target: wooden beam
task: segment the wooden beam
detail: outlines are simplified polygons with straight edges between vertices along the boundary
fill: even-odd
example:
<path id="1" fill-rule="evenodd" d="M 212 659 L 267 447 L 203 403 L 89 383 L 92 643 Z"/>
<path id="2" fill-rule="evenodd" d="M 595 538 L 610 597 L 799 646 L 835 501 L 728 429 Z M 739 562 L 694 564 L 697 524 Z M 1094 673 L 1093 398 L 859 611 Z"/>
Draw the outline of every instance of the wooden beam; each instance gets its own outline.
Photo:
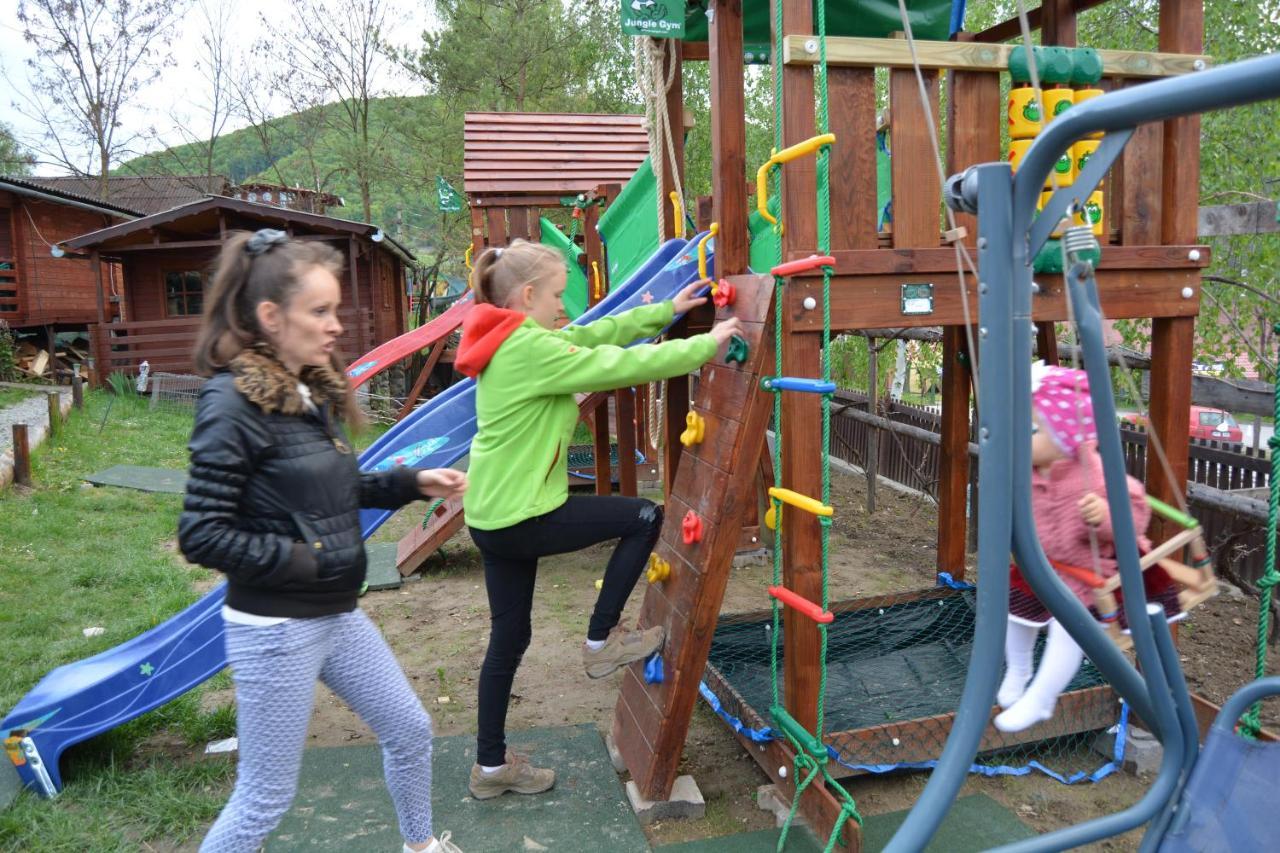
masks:
<path id="1" fill-rule="evenodd" d="M 483 211 L 474 205 L 470 210 L 471 228 L 472 264 L 486 248 L 485 233 L 485 219 Z"/>
<path id="2" fill-rule="evenodd" d="M 600 210 L 599 206 L 591 205 L 584 210 L 583 225 L 583 246 L 587 261 L 586 273 L 588 293 L 588 305 L 594 305 L 605 296 L 605 277 L 606 264 L 603 244 L 596 226 L 599 220 Z M 599 292 L 597 292 L 595 272 L 599 268 L 600 280 Z"/>
<path id="3" fill-rule="evenodd" d="M 957 268 L 954 249 L 934 246 L 925 247 L 861 250 L 833 250 L 830 254 L 836 259 L 835 274 L 841 276 L 908 274 L 956 274 Z M 1210 246 L 1199 244 L 1161 246 L 1157 244 L 1143 245 L 1107 246 L 1103 251 L 1099 267 L 1100 271 L 1142 269 L 1202 269 L 1210 263 Z M 814 253 L 814 248 L 790 251 L 785 257 L 788 261 L 802 259 Z M 792 278 L 821 278 L 821 269 L 798 274 Z M 971 231 L 967 240 L 972 240 L 976 235 Z"/>
<path id="4" fill-rule="evenodd" d="M 947 74 L 948 97 L 947 102 L 947 174 L 956 174 L 975 164 L 1001 160 L 1001 143 L 1000 138 L 1003 116 L 999 77 L 988 73 L 956 71 Z M 976 246 L 977 228 L 977 217 L 967 214 L 957 213 L 956 223 L 967 230 L 966 245 Z M 972 34 L 960 33 L 957 37 L 964 41 L 972 40 Z M 954 267 L 954 250 L 949 249 L 945 252 L 951 256 Z"/>
<path id="5" fill-rule="evenodd" d="M 680 46 L 682 59 L 686 61 L 708 61 L 710 54 L 710 47 L 708 42 L 685 42 L 681 41 Z"/>
<path id="6" fill-rule="evenodd" d="M 745 181 L 745 114 L 743 57 L 742 0 L 718 0 L 709 30 L 710 62 L 713 218 L 720 226 L 716 240 L 715 273 L 719 276 L 735 275 L 748 272 L 749 254 Z"/>
<path id="7" fill-rule="evenodd" d="M 351 299 L 356 329 L 356 339 L 359 350 L 363 353 L 368 351 L 364 324 L 361 314 L 361 306 L 357 272 L 358 256 L 358 246 L 355 238 L 352 234 L 348 239 L 348 254 L 347 261 L 351 294 Z"/>
<path id="8" fill-rule="evenodd" d="M 968 43 L 915 40 L 916 55 L 922 68 L 992 72 L 1006 71 L 1014 45 L 995 44 L 984 42 Z M 1138 78 L 1154 78 L 1179 75 L 1201 70 L 1211 64 L 1211 57 L 1199 54 L 1138 52 L 1099 49 L 1097 53 L 1102 62 L 1104 74 L 1115 77 Z M 906 40 L 876 38 L 827 36 L 827 61 L 829 66 L 913 68 L 913 59 Z M 816 38 L 811 35 L 787 35 L 783 44 L 784 62 L 788 65 L 814 65 L 818 60 L 818 53 L 808 51 L 804 45 Z"/>
<path id="9" fill-rule="evenodd" d="M 971 377 L 965 327 L 947 326 L 943 332 L 942 399 L 938 497 L 939 501 L 936 564 L 937 572 L 949 572 L 957 580 L 964 579 L 966 566 L 967 492 L 969 481 L 969 446 Z"/>
<path id="10" fill-rule="evenodd" d="M 1251 203 L 1205 206 L 1199 207 L 1197 232 L 1200 237 L 1275 233 L 1280 232 L 1280 216 L 1275 200 Z"/>
<path id="11" fill-rule="evenodd" d="M 221 247 L 223 239 L 202 239 L 194 240 L 175 241 L 162 243 L 136 244 L 113 247 L 109 250 L 112 254 L 120 254 L 149 251 L 191 248 L 206 248 Z M 331 237 L 327 236 L 323 239 L 343 239 L 343 235 L 335 235 Z"/>
<path id="12" fill-rule="evenodd" d="M 831 320 L 833 332 L 864 328 L 909 328 L 925 326 L 963 325 L 966 320 L 957 275 L 951 273 L 936 275 L 891 275 L 835 276 L 831 290 Z M 1200 277 L 1197 269 L 1133 269 L 1125 270 L 1103 270 L 1097 279 L 1104 313 L 1108 318 L 1195 317 L 1199 312 Z M 822 303 L 821 279 L 792 278 L 784 295 L 786 302 L 784 321 L 794 333 L 819 333 L 822 328 L 822 311 L 805 308 L 802 301 L 808 296 Z M 1068 319 L 1061 278 L 1047 277 L 1040 280 L 1041 290 L 1033 302 L 1033 320 L 1062 322 Z M 927 314 L 904 314 L 902 308 L 903 284 L 932 283 L 933 311 Z M 971 275 L 964 278 L 970 306 L 970 321 L 978 321 L 976 290 Z M 1183 297 L 1183 288 L 1190 288 L 1190 297 Z"/>

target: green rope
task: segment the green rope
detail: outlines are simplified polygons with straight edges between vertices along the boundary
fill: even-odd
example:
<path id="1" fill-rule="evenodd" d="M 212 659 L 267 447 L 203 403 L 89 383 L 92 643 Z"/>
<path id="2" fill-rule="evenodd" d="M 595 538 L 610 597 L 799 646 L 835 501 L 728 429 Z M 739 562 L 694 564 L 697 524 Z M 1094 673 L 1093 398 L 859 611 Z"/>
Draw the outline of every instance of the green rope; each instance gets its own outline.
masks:
<path id="1" fill-rule="evenodd" d="M 440 498 L 431 504 L 426 513 L 422 522 L 422 529 L 427 529 L 430 520 L 437 509 L 445 502 L 445 498 Z"/>
<path id="2" fill-rule="evenodd" d="M 1268 634 L 1273 590 L 1280 582 L 1280 574 L 1276 568 L 1276 551 L 1277 517 L 1280 512 L 1280 440 L 1274 434 L 1268 442 L 1271 463 L 1271 477 L 1269 485 L 1269 507 L 1267 527 L 1265 571 L 1258 583 L 1260 598 L 1257 641 L 1255 678 L 1260 679 L 1265 676 Z M 1249 737 L 1256 738 L 1261 729 L 1260 720 L 1261 702 L 1254 704 L 1243 717 L 1241 731 Z M 1280 425 L 1280 385 L 1273 392 L 1275 422 Z M 1274 331 L 1280 335 L 1280 324 L 1276 324 Z"/>
<path id="3" fill-rule="evenodd" d="M 828 771 L 826 764 L 805 753 L 808 746 L 799 742 L 785 727 L 782 734 L 795 750 L 794 772 L 797 779 L 802 767 L 809 771 L 796 787 L 790 811 L 781 831 L 777 849 L 782 851 L 805 790 L 820 774 L 824 783 L 844 801 L 832 829 L 824 851 L 830 853 L 838 844 L 844 824 L 850 819 L 864 823 L 853 798 Z M 830 249 L 831 214 L 830 207 L 830 149 L 826 144 L 818 148 L 816 164 L 817 226 L 817 249 L 824 256 Z M 819 135 L 829 133 L 828 81 L 825 2 L 817 5 L 817 36 L 820 58 L 816 69 L 817 122 Z M 783 149 L 783 102 L 780 41 L 783 31 L 782 2 L 774 3 L 773 50 L 774 94 L 774 151 Z M 831 505 L 830 451 L 831 437 L 831 394 L 822 394 L 822 504 Z M 830 266 L 823 266 L 823 288 L 822 377 L 826 383 L 831 381 L 830 343 L 831 339 L 830 287 L 833 270 Z M 819 622 L 820 652 L 820 674 L 815 739 L 823 744 L 827 671 L 828 625 Z M 772 628 L 770 650 L 772 707 L 781 707 L 778 680 L 778 647 L 781 637 L 781 606 L 777 599 L 771 599 Z M 820 517 L 821 567 L 821 608 L 827 610 L 830 599 L 830 517 Z M 775 276 L 775 376 L 783 376 L 783 279 Z M 773 573 L 774 586 L 782 583 L 783 519 L 782 502 L 770 498 L 775 522 Z M 773 453 L 776 487 L 782 487 L 782 409 L 780 392 L 775 392 L 773 414 L 777 439 Z M 778 200 L 777 222 L 773 228 L 778 257 L 782 257 L 782 171 L 780 165 L 769 170 L 772 195 Z"/>

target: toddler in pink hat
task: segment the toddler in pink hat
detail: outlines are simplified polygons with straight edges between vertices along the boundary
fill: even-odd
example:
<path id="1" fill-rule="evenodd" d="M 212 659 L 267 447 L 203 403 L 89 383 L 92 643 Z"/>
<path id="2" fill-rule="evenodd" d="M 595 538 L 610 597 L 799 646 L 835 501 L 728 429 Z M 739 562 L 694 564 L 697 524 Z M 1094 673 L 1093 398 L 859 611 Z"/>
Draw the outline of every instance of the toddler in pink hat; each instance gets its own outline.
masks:
<path id="1" fill-rule="evenodd" d="M 1037 532 L 1046 555 L 1053 564 L 1083 568 L 1105 578 L 1116 574 L 1115 548 L 1100 458 L 1096 450 L 1097 430 L 1085 371 L 1036 363 L 1032 371 L 1032 405 L 1034 416 L 1032 444 L 1032 503 Z M 1000 731 L 1020 731 L 1052 716 L 1058 698 L 1079 670 L 1084 652 L 1031 591 L 1014 566 L 1010 594 L 1010 613 L 1006 636 L 1006 672 L 996 699 L 1004 710 L 993 722 Z M 1151 517 L 1142 483 L 1128 476 L 1129 496 L 1136 529 L 1141 537 Z M 1093 607 L 1092 588 L 1076 576 L 1058 569 L 1059 576 L 1086 607 Z M 1041 628 L 1048 626 L 1048 635 L 1038 668 L 1032 672 L 1033 649 Z M 1117 614 L 1098 614 L 1094 615 L 1110 622 Z"/>

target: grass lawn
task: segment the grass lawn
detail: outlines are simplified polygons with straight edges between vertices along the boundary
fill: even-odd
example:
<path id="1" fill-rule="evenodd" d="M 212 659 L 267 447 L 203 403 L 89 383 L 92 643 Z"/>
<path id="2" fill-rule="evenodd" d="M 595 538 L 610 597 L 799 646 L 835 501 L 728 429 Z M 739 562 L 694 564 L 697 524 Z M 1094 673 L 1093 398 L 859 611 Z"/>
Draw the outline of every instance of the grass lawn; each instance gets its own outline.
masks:
<path id="1" fill-rule="evenodd" d="M 30 392 L 6 387 L 0 387 L 0 409 L 19 402 L 38 393 L 38 389 L 33 388 Z"/>
<path id="2" fill-rule="evenodd" d="M 150 409 L 146 398 L 117 397 L 100 434 L 99 427 L 112 395 L 88 391 L 83 412 L 72 412 L 62 435 L 41 445 L 32 455 L 34 490 L 23 494 L 11 489 L 0 493 L 0 646 L 6 650 L 5 678 L 0 679 L 0 708 L 6 712 L 51 669 L 108 649 L 165 620 L 198 598 L 195 582 L 211 580 L 209 571 L 185 564 L 176 552 L 175 536 L 182 496 L 86 486 L 80 477 L 119 464 L 184 468 L 192 415 L 180 410 Z M 234 766 L 225 756 L 204 760 L 205 743 L 235 734 L 234 710 L 229 703 L 210 708 L 201 700 L 208 687 L 229 686 L 227 673 L 143 717 L 63 753 L 64 792 L 53 802 L 25 792 L 0 817 L 0 851 L 133 851 L 190 837 L 215 817 L 229 792 Z M 104 635 L 88 638 L 81 632 L 92 625 L 106 628 Z M 379 432 L 370 429 L 357 443 L 363 447 Z"/>

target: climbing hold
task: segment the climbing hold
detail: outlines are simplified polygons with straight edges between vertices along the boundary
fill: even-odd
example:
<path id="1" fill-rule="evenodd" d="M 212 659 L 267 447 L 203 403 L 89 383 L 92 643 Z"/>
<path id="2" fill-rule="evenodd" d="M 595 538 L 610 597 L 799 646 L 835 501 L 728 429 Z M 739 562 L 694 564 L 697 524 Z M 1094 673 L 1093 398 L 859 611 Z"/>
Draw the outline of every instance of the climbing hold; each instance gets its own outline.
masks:
<path id="1" fill-rule="evenodd" d="M 702 520 L 693 510 L 689 510 L 683 518 L 682 525 L 683 542 L 687 545 L 691 545 L 700 542 L 702 538 L 703 530 Z"/>
<path id="2" fill-rule="evenodd" d="M 776 509 L 774 506 L 770 506 L 765 515 L 764 522 L 767 528 L 771 530 L 777 530 Z"/>
<path id="3" fill-rule="evenodd" d="M 694 411 L 689 411 L 686 416 L 687 429 L 681 433 L 680 440 L 682 445 L 688 448 L 701 443 L 705 436 L 705 419 Z"/>
<path id="4" fill-rule="evenodd" d="M 742 365 L 746 361 L 749 351 L 749 345 L 745 339 L 735 334 L 731 336 L 725 358 L 725 363 L 729 363 L 736 362 Z"/>
<path id="5" fill-rule="evenodd" d="M 664 680 L 664 668 L 662 658 L 660 653 L 654 652 L 646 661 L 644 669 L 644 679 L 647 684 L 661 684 Z"/>
<path id="6" fill-rule="evenodd" d="M 736 299 L 736 287 L 731 283 L 721 279 L 718 284 L 712 288 L 712 300 L 715 306 L 719 308 L 723 308 L 733 304 Z"/>
<path id="7" fill-rule="evenodd" d="M 603 578 L 600 578 L 595 581 L 595 587 L 598 591 L 603 589 Z"/>
<path id="8" fill-rule="evenodd" d="M 650 584 L 665 581 L 670 577 L 671 569 L 670 563 L 654 553 L 650 556 L 647 574 L 647 579 Z"/>

